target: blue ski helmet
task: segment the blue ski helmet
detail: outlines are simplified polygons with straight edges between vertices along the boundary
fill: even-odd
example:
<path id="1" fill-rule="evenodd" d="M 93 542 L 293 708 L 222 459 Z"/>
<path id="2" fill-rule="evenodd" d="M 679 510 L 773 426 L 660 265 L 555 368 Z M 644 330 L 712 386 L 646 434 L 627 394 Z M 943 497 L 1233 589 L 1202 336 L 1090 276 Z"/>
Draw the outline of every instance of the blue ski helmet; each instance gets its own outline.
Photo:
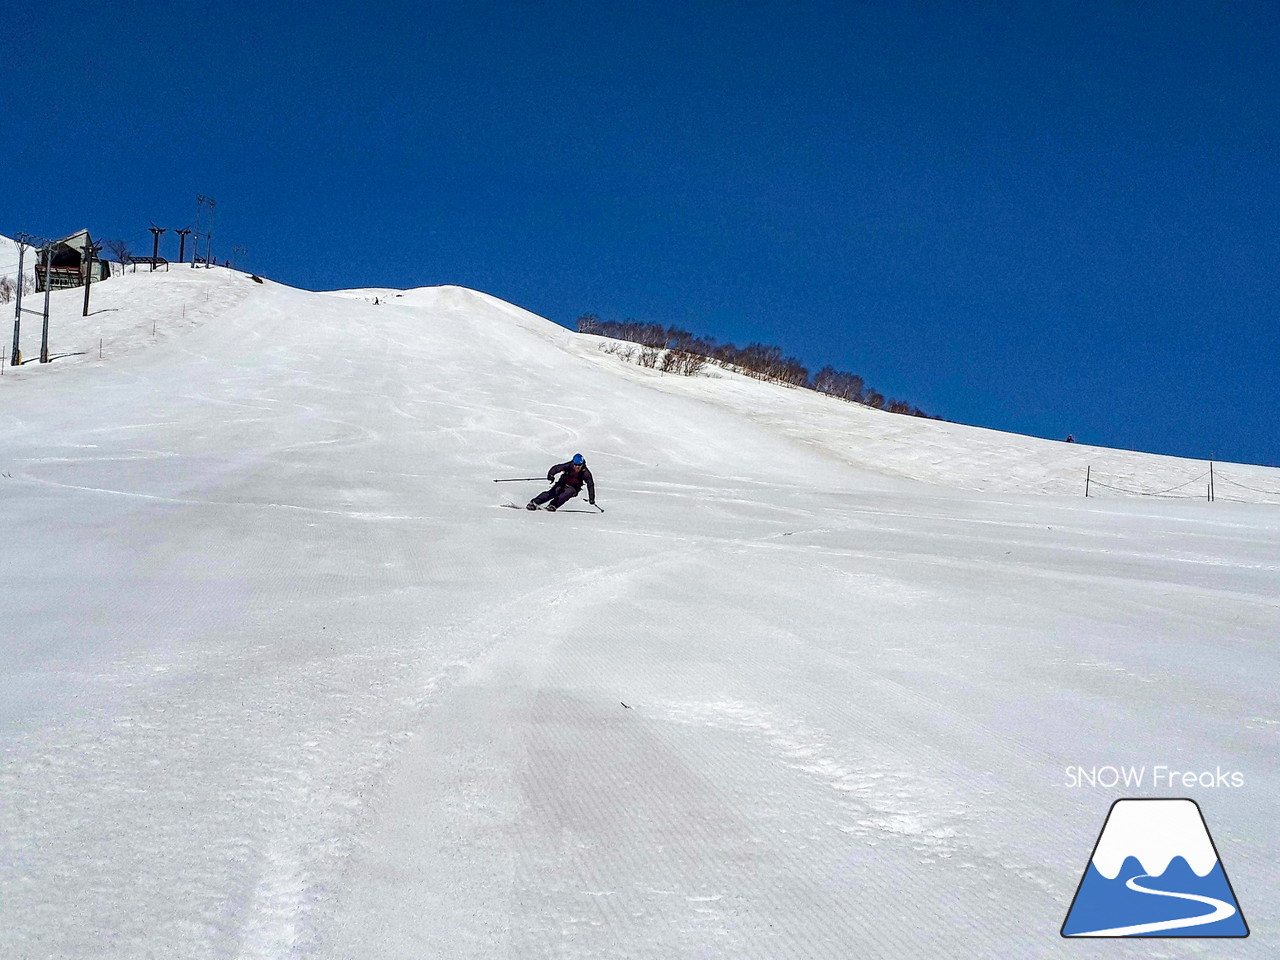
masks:
<path id="1" fill-rule="evenodd" d="M 572 464 L 580 466 L 585 464 L 585 460 L 583 456 L 579 453 L 574 455 L 572 459 Z"/>

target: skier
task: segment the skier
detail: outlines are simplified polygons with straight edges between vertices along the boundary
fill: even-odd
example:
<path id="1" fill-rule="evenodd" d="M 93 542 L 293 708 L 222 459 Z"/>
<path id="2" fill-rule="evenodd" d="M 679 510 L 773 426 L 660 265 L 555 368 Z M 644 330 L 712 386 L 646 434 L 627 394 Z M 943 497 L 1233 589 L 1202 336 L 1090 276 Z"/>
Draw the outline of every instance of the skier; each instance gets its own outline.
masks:
<path id="1" fill-rule="evenodd" d="M 547 480 L 554 484 L 549 490 L 540 494 L 527 504 L 527 510 L 536 510 L 540 504 L 548 503 L 547 510 L 553 512 L 569 500 L 578 496 L 584 483 L 588 491 L 589 503 L 595 506 L 594 480 L 581 453 L 574 455 L 570 461 L 555 465 L 548 471 Z M 559 480 L 554 479 L 557 473 L 561 474 Z"/>

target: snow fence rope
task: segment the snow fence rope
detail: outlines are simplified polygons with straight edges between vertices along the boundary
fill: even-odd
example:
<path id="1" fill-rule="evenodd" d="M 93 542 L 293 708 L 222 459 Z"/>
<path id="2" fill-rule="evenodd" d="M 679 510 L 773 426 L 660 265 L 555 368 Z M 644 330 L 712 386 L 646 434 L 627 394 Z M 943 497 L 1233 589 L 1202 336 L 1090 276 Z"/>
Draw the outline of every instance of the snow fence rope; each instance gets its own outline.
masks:
<path id="1" fill-rule="evenodd" d="M 1119 487 L 1091 478 L 1091 486 L 1099 486 L 1125 494 L 1172 499 L 1187 499 L 1198 498 L 1198 495 L 1171 495 L 1175 491 L 1180 490 L 1193 483 L 1199 482 L 1209 478 L 1211 472 L 1207 471 L 1201 475 L 1161 491 L 1144 491 Z"/>
<path id="2" fill-rule="evenodd" d="M 1280 490 L 1267 490 L 1250 486 L 1231 479 L 1223 475 L 1220 470 L 1215 475 L 1216 482 L 1223 482 L 1257 493 L 1270 496 L 1280 497 Z"/>
<path id="3" fill-rule="evenodd" d="M 1170 499 L 1200 499 L 1199 493 L 1181 494 L 1175 492 L 1212 477 L 1215 488 L 1224 483 L 1261 495 L 1280 499 L 1280 490 L 1271 490 L 1248 485 L 1224 475 L 1220 470 L 1212 470 L 1163 490 L 1149 491 L 1117 486 L 1094 478 L 1090 480 L 1090 487 L 1099 487 L 1128 495 Z M 1256 503 L 1260 501 L 1221 496 L 1215 492 L 1213 499 L 1236 503 Z"/>

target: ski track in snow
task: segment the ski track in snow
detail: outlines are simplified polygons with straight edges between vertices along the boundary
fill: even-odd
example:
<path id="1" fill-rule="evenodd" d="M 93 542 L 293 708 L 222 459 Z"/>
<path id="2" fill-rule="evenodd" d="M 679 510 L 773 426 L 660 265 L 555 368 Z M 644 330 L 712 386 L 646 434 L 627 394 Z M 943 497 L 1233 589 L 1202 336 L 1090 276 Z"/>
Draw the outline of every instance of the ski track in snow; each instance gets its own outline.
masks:
<path id="1" fill-rule="evenodd" d="M 1058 957 L 1086 948 L 1056 936 L 1110 795 L 1062 786 L 1067 764 L 1166 762 L 1244 770 L 1246 789 L 1201 796 L 1244 909 L 1256 918 L 1257 891 L 1279 887 L 1276 792 L 1268 787 L 1280 710 L 1272 684 L 1280 526 L 1273 506 L 1088 499 L 1075 495 L 1086 462 L 1153 488 L 1184 481 L 1200 464 L 1042 441 L 889 415 L 736 376 L 673 378 L 600 354 L 598 338 L 579 337 L 491 297 L 455 288 L 407 291 L 376 308 L 358 292 L 310 295 L 223 270 L 118 277 L 95 288 L 95 316 L 79 318 L 75 291 L 53 296 L 59 350 L 84 354 L 0 379 L 0 479 L 23 549 L 0 554 L 0 574 L 16 599 L 0 651 L 0 956 L 113 958 L 538 957 Z M 498 511 L 494 477 L 533 476 L 578 449 L 589 456 L 607 513 Z M 1109 957 L 1218 957 L 1217 943 L 1107 943 Z M 1265 919 L 1230 955 L 1260 958 L 1274 952 Z M 1279 471 L 1230 464 L 1226 469 L 1259 489 L 1280 488 Z"/>

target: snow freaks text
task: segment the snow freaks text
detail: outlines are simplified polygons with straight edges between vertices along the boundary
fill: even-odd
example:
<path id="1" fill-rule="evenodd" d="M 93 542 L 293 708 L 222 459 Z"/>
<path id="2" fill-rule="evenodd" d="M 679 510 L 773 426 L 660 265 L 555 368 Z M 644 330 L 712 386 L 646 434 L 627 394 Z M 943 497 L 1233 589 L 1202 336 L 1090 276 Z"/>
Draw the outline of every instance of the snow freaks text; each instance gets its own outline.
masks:
<path id="1" fill-rule="evenodd" d="M 1114 788 L 1120 786 L 1130 789 L 1192 788 L 1199 787 L 1209 789 L 1244 787 L 1244 774 L 1238 771 L 1224 770 L 1218 765 L 1212 770 L 1189 771 L 1162 764 L 1149 767 L 1132 765 L 1070 766 L 1065 768 L 1065 785 L 1070 788 Z"/>

